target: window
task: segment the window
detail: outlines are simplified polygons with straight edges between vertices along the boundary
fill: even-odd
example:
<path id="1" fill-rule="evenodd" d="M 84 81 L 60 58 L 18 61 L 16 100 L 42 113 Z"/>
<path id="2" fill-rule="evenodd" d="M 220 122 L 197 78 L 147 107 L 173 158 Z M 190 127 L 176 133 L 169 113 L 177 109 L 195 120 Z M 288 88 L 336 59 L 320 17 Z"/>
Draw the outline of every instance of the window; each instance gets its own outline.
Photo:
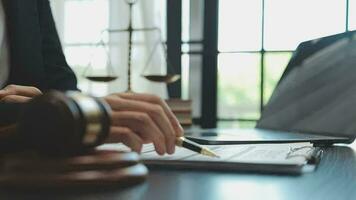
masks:
<path id="1" fill-rule="evenodd" d="M 262 47 L 262 11 L 262 4 L 261 0 L 220 0 L 219 11 L 219 35 L 218 47 L 219 51 L 223 52 L 232 51 L 259 51 Z"/>
<path id="2" fill-rule="evenodd" d="M 198 120 L 201 116 L 201 105 L 202 99 L 201 95 L 202 83 L 202 76 L 201 72 L 203 67 L 202 60 L 203 21 L 204 19 L 203 12 L 204 0 L 181 0 L 182 4 L 182 70 L 182 86 L 181 90 L 183 99 L 192 99 L 193 117 Z"/>
<path id="3" fill-rule="evenodd" d="M 254 119 L 259 117 L 259 94 L 257 88 L 259 88 L 260 80 L 260 65 L 261 53 L 221 53 L 218 57 L 218 115 L 222 118 L 232 118 L 236 119 L 241 118 Z"/>
<path id="4" fill-rule="evenodd" d="M 64 11 L 63 15 L 64 22 L 62 43 L 67 60 L 69 64 L 76 72 L 78 79 L 78 87 L 85 92 L 90 92 L 98 96 L 106 94 L 108 89 L 106 84 L 91 83 L 84 78 L 84 71 L 91 62 L 96 71 L 105 70 L 108 57 L 104 47 L 101 48 L 96 45 L 102 38 L 102 31 L 109 27 L 109 0 L 66 0 L 64 3 Z M 95 20 L 93 20 L 93 13 L 95 13 Z M 95 86 L 95 90 L 91 89 Z"/>
<path id="5" fill-rule="evenodd" d="M 259 118 L 261 110 L 268 100 L 274 88 L 289 60 L 293 51 L 301 41 L 343 32 L 348 29 L 356 29 L 356 0 L 349 0 L 349 7 L 346 0 L 332 0 L 328 1 L 320 0 L 252 0 L 248 1 L 240 0 L 219 0 L 219 20 L 218 29 L 219 33 L 218 46 L 218 114 L 219 126 L 225 127 L 248 126 L 253 126 L 255 121 Z M 346 16 L 347 8 L 349 8 L 349 16 Z"/>
<path id="6" fill-rule="evenodd" d="M 349 25 L 348 28 L 350 30 L 356 30 L 356 0 L 349 0 L 349 4 L 348 8 L 349 10 L 348 25 Z"/>
<path id="7" fill-rule="evenodd" d="M 339 33 L 345 31 L 346 11 L 346 1 L 334 0 L 324 1 L 326 0 L 300 0 L 296 1 L 290 0 L 265 0 L 265 15 L 264 19 L 265 27 L 265 41 L 264 48 L 267 50 L 294 50 L 300 42 L 328 35 Z"/>

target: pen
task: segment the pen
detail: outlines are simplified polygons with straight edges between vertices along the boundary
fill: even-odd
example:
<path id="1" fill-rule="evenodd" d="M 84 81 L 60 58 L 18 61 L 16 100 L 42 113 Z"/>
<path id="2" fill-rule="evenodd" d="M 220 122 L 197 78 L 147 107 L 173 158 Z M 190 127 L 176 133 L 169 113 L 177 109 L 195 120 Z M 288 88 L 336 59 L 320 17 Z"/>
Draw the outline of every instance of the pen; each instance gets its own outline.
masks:
<path id="1" fill-rule="evenodd" d="M 211 150 L 194 142 L 187 139 L 183 137 L 177 137 L 176 141 L 176 145 L 191 150 L 200 154 L 208 156 L 213 157 L 219 158 L 221 156 L 219 156 Z"/>

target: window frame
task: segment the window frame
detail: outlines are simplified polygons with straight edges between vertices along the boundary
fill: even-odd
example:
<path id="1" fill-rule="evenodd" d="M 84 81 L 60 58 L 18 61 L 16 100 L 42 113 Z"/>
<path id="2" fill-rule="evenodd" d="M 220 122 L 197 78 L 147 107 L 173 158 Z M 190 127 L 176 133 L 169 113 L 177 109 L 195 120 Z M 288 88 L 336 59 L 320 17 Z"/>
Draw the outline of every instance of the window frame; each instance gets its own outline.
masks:
<path id="1" fill-rule="evenodd" d="M 204 39 L 200 41 L 196 40 L 182 41 L 180 37 L 180 56 L 184 54 L 193 55 L 203 55 L 202 79 L 202 88 L 201 117 L 194 118 L 194 122 L 204 128 L 216 128 L 218 121 L 225 122 L 255 122 L 259 119 L 251 118 L 222 118 L 218 116 L 217 107 L 218 103 L 217 94 L 218 96 L 217 59 L 219 54 L 230 53 L 258 53 L 261 55 L 260 60 L 260 72 L 259 95 L 259 109 L 262 113 L 265 103 L 265 80 L 266 70 L 265 57 L 267 53 L 293 53 L 293 50 L 266 50 L 264 46 L 265 40 L 265 6 L 266 0 L 262 0 L 262 5 L 261 24 L 262 28 L 261 41 L 261 49 L 254 51 L 219 51 L 217 47 L 218 45 L 218 34 L 219 0 L 204 0 L 204 26 L 203 31 Z M 199 44 L 203 45 L 203 51 L 182 51 L 181 45 L 190 45 L 192 44 Z M 345 0 L 346 4 L 345 27 L 344 32 L 349 32 L 349 0 Z M 167 6 L 167 11 L 168 15 L 172 15 L 172 12 L 182 12 L 182 10 L 176 9 L 169 12 Z M 175 30 L 168 30 L 167 33 L 168 37 Z M 178 0 L 179 7 L 182 8 L 182 0 Z M 173 61 L 176 63 L 180 63 L 180 57 Z M 174 22 L 168 18 L 167 23 L 169 24 Z M 178 90 L 181 91 L 181 87 L 179 87 Z M 170 46 L 168 43 L 168 49 Z"/>

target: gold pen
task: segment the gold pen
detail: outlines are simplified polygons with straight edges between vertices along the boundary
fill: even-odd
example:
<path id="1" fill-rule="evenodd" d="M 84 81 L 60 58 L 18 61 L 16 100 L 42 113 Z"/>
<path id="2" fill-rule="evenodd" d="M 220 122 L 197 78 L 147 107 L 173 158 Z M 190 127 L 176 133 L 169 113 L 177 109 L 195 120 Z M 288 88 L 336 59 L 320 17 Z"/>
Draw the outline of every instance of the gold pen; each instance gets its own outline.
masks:
<path id="1" fill-rule="evenodd" d="M 176 141 L 176 145 L 191 150 L 200 154 L 208 156 L 213 157 L 219 158 L 221 156 L 219 156 L 211 150 L 194 142 L 183 137 L 177 137 Z"/>

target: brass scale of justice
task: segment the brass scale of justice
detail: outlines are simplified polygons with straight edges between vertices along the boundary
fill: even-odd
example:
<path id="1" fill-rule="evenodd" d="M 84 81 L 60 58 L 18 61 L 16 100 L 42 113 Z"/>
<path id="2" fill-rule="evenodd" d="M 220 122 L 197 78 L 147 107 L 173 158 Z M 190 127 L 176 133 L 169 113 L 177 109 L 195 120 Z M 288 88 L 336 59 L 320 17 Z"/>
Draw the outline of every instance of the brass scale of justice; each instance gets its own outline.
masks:
<path id="1" fill-rule="evenodd" d="M 180 75 L 176 74 L 168 74 L 168 69 L 171 69 L 173 71 L 172 65 L 169 62 L 167 55 L 166 45 L 162 42 L 160 29 L 156 27 L 148 28 L 133 28 L 132 22 L 133 16 L 133 7 L 139 0 L 124 0 L 129 6 L 129 23 L 128 28 L 124 29 L 105 29 L 102 33 L 106 32 L 110 34 L 111 33 L 117 33 L 128 32 L 128 58 L 127 81 L 128 87 L 126 92 L 132 92 L 131 74 L 132 60 L 132 51 L 133 41 L 132 36 L 134 32 L 139 31 L 159 31 L 159 40 L 154 46 L 152 51 L 149 56 L 146 64 L 143 70 L 143 74 L 147 69 L 150 62 L 153 58 L 154 54 L 159 46 L 163 49 L 164 58 L 166 62 L 167 66 L 167 72 L 165 75 L 151 74 L 141 75 L 149 81 L 170 84 L 180 79 Z M 95 82 L 110 82 L 115 80 L 119 78 L 115 72 L 111 63 L 109 53 L 105 50 L 108 57 L 107 66 L 107 75 L 100 76 L 96 75 L 88 75 L 87 72 L 93 66 L 91 65 L 87 66 L 83 73 L 86 79 Z M 105 43 L 101 40 L 98 45 L 103 45 L 105 48 Z M 93 68 L 92 71 L 96 71 Z"/>

